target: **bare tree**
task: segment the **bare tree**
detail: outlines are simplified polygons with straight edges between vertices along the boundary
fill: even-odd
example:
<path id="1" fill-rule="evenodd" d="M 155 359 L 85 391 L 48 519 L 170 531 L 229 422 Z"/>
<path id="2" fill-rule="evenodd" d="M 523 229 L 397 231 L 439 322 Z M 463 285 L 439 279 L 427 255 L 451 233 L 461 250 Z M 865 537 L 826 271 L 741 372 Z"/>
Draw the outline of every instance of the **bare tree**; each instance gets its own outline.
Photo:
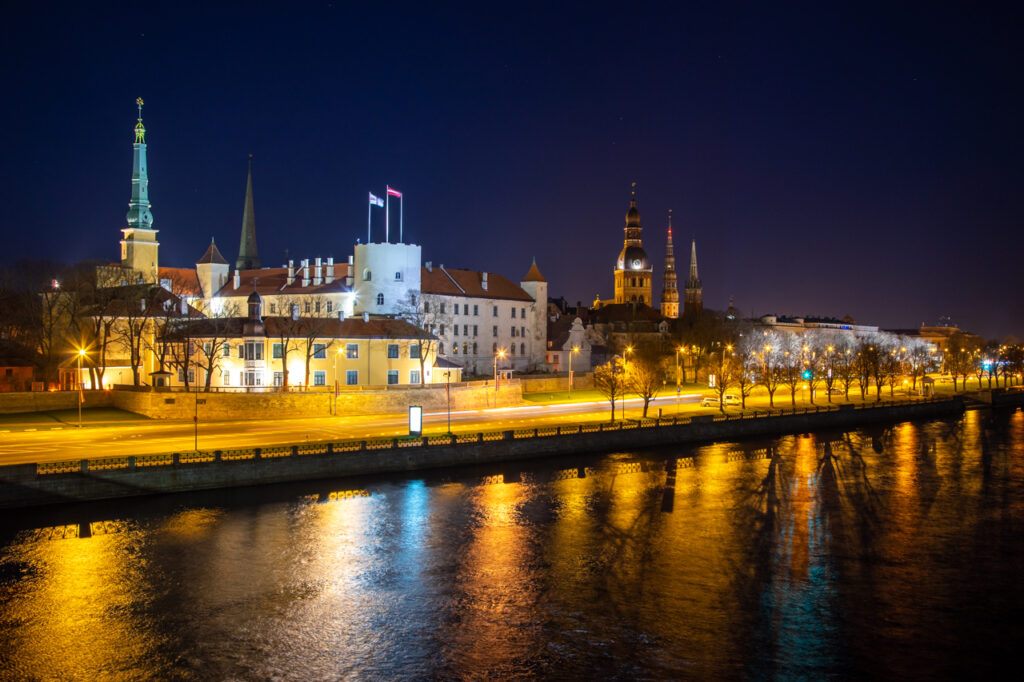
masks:
<path id="1" fill-rule="evenodd" d="M 643 399 L 643 418 L 647 417 L 649 404 L 651 400 L 664 383 L 664 376 L 661 366 L 662 356 L 655 344 L 638 342 L 633 348 L 626 376 L 626 387 L 631 391 Z"/>
<path id="2" fill-rule="evenodd" d="M 414 291 L 409 291 L 408 298 L 396 304 L 396 316 L 408 322 L 416 328 L 415 345 L 418 346 L 420 369 L 420 381 L 421 385 L 425 384 L 426 377 L 425 364 L 430 356 L 434 358 L 437 354 L 440 328 L 450 326 L 451 313 L 446 308 L 444 313 L 441 312 L 441 299 L 437 296 Z"/>
<path id="3" fill-rule="evenodd" d="M 791 405 L 794 409 L 796 405 L 795 396 L 800 384 L 804 367 L 801 356 L 802 350 L 802 343 L 799 337 L 792 335 L 787 335 L 782 344 L 783 349 L 779 364 L 780 382 L 791 390 Z"/>
<path id="4" fill-rule="evenodd" d="M 610 402 L 611 408 L 611 422 L 615 421 L 615 402 L 622 395 L 623 389 L 623 380 L 622 373 L 616 366 L 616 360 L 613 359 L 607 363 L 594 368 L 593 377 L 594 388 Z"/>

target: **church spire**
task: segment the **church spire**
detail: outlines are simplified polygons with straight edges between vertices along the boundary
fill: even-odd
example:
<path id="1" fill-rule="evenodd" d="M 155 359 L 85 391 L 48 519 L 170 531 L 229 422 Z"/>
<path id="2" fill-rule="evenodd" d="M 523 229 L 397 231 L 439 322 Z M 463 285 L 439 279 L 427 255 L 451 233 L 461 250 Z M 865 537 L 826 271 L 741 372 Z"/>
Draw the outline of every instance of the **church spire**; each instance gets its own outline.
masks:
<path id="1" fill-rule="evenodd" d="M 677 285 L 677 277 L 675 269 L 674 248 L 672 237 L 672 210 L 669 208 L 665 265 L 663 280 L 663 290 L 661 298 L 661 311 L 663 316 L 674 319 L 679 317 L 679 295 Z"/>
<path id="2" fill-rule="evenodd" d="M 260 267 L 255 231 L 254 205 L 253 196 L 251 163 L 253 154 L 250 154 L 244 206 L 242 228 L 240 241 L 239 254 L 236 264 L 236 269 L 255 269 Z"/>
<path id="3" fill-rule="evenodd" d="M 691 250 L 689 276 L 685 286 L 684 315 L 691 315 L 698 314 L 703 310 L 702 299 L 702 284 L 698 274 L 695 238 L 691 243 Z"/>
<path id="4" fill-rule="evenodd" d="M 145 140 L 145 128 L 142 121 L 142 111 L 143 101 L 140 96 L 136 101 L 138 109 L 138 118 L 135 127 L 135 141 L 133 145 L 133 159 L 132 192 L 128 212 L 126 218 L 128 227 L 138 229 L 152 229 L 153 219 L 148 195 L 147 146 Z"/>

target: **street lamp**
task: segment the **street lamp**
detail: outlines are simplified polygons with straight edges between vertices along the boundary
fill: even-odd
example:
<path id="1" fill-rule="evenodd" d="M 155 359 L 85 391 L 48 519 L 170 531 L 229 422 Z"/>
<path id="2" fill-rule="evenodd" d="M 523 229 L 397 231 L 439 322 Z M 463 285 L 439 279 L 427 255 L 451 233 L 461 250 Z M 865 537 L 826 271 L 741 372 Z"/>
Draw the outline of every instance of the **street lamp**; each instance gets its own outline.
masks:
<path id="1" fill-rule="evenodd" d="M 572 365 L 573 355 L 579 353 L 580 350 L 578 346 L 574 346 L 571 350 L 569 357 L 569 366 L 568 387 L 568 391 L 571 398 L 571 391 L 573 387 L 573 374 Z"/>
<path id="2" fill-rule="evenodd" d="M 494 358 L 494 376 L 495 392 L 498 393 L 498 382 L 497 367 L 498 359 L 501 358 L 503 359 L 505 355 L 504 349 L 500 349 L 495 353 Z"/>
<path id="3" fill-rule="evenodd" d="M 344 350 L 344 348 L 338 348 L 334 358 L 334 367 L 333 371 L 334 379 L 333 413 L 336 417 L 337 413 L 337 400 L 339 389 L 339 381 L 337 371 L 337 360 Z"/>
<path id="4" fill-rule="evenodd" d="M 627 346 L 624 351 L 623 356 L 623 373 L 622 396 L 622 419 L 624 422 L 626 418 L 625 413 L 625 405 L 626 385 L 628 374 L 628 354 L 633 351 L 633 346 Z"/>
<path id="5" fill-rule="evenodd" d="M 82 404 L 84 401 L 84 397 L 82 391 L 82 360 L 86 353 L 85 348 L 80 348 L 77 353 L 77 364 L 78 402 L 78 428 L 82 429 Z"/>

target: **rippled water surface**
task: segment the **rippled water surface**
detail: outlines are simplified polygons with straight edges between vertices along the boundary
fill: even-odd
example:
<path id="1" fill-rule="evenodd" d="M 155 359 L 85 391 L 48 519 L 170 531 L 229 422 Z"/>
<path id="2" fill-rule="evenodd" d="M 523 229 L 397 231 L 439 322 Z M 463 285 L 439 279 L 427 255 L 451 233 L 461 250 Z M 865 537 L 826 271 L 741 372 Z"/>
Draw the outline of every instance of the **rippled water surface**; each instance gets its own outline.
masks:
<path id="1" fill-rule="evenodd" d="M 11 679 L 202 679 L 811 678 L 975 678 L 996 673 L 1019 649 L 1024 588 L 1024 413 L 979 412 L 956 419 L 739 443 L 514 464 L 488 469 L 155 498 L 7 515 L 0 520 L 0 674 Z"/>

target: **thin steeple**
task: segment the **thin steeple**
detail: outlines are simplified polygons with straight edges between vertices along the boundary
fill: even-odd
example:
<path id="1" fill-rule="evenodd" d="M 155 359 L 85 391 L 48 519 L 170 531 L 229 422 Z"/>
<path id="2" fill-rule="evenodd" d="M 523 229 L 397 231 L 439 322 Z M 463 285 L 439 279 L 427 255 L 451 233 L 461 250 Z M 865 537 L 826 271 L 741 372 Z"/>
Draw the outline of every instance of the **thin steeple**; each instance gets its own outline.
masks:
<path id="1" fill-rule="evenodd" d="M 253 155 L 249 153 L 249 160 L 245 199 L 243 211 L 243 218 L 238 259 L 236 263 L 236 269 L 255 269 L 260 267 L 255 231 L 254 207 L 251 164 Z"/>
<path id="2" fill-rule="evenodd" d="M 696 251 L 696 244 L 695 239 L 691 243 L 691 250 L 689 276 L 684 289 L 684 316 L 689 316 L 701 313 L 703 308 L 702 293 L 702 284 L 698 274 Z"/>
<path id="3" fill-rule="evenodd" d="M 134 129 L 135 133 L 135 141 L 133 145 L 133 159 L 132 192 L 126 219 L 129 228 L 152 230 L 153 217 L 151 211 L 151 205 L 148 198 L 148 179 L 145 134 L 145 128 L 142 121 L 142 111 L 143 101 L 140 96 L 136 101 L 138 112 L 137 124 Z"/>
<path id="4" fill-rule="evenodd" d="M 661 311 L 664 316 L 670 318 L 679 318 L 679 295 L 677 285 L 677 276 L 675 268 L 674 249 L 672 234 L 672 209 L 669 208 L 665 264 L 663 278 L 663 290 L 661 298 Z"/>
<path id="5" fill-rule="evenodd" d="M 700 282 L 698 272 L 695 239 L 691 242 L 691 250 L 688 286 L 693 286 L 700 287 Z"/>

